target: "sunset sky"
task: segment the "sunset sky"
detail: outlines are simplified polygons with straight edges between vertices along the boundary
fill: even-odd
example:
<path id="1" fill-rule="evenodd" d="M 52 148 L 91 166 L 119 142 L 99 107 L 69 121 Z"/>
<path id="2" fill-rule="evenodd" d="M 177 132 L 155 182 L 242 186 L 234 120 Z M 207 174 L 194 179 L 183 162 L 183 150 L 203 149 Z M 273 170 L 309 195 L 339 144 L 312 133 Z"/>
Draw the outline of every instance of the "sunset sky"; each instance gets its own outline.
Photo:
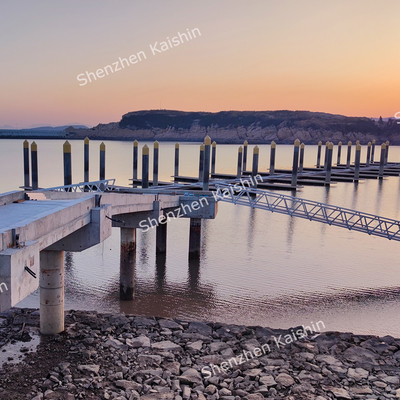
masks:
<path id="1" fill-rule="evenodd" d="M 121 0 L 115 1 L 79 0 L 1 0 L 0 5 L 0 41 L 1 71 L 0 126 L 8 125 L 19 128 L 42 124 L 58 125 L 80 123 L 92 126 L 119 120 L 123 114 L 131 111 L 160 108 L 193 111 L 249 110 L 307 110 L 342 114 L 350 116 L 389 117 L 400 111 L 400 0 L 196 0 Z M 81 86 L 77 78 L 79 74 L 95 71 L 142 51 L 147 59 Z M 202 32 L 200 36 L 153 55 L 150 46 L 165 41 L 195 28 Z"/>

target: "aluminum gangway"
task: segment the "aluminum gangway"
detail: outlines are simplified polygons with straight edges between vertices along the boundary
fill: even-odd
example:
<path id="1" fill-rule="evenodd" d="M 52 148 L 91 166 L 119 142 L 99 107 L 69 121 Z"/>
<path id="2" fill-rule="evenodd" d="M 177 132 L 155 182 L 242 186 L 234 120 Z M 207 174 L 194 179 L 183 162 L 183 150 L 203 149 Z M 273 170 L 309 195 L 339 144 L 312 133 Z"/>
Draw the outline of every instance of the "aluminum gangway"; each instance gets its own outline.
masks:
<path id="1" fill-rule="evenodd" d="M 242 205 L 301 218 L 321 222 L 327 224 L 386 238 L 390 240 L 395 240 L 400 241 L 400 221 L 332 205 L 276 193 L 251 187 L 246 187 L 229 184 L 220 183 L 216 185 L 216 190 L 213 194 L 216 200 L 231 203 L 237 205 Z"/>

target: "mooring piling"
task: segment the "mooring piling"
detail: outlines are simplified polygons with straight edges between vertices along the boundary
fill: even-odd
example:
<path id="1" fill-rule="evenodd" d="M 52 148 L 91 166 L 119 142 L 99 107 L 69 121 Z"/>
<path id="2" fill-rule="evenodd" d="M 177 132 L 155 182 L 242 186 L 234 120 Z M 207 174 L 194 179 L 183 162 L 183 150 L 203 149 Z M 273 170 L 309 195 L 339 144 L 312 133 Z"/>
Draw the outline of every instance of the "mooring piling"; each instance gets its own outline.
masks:
<path id="1" fill-rule="evenodd" d="M 304 154 L 305 144 L 303 143 L 301 143 L 300 147 L 300 151 L 299 168 L 299 173 L 302 173 L 303 171 L 304 158 Z"/>
<path id="2" fill-rule="evenodd" d="M 347 153 L 347 157 L 346 168 L 350 168 L 351 156 L 351 152 L 352 142 L 350 141 L 348 142 Z"/>
<path id="3" fill-rule="evenodd" d="M 99 179 L 101 180 L 105 180 L 105 155 L 106 147 L 103 141 L 100 145 L 100 162 L 99 175 Z"/>
<path id="4" fill-rule="evenodd" d="M 199 174 L 198 181 L 201 182 L 203 181 L 204 169 L 204 157 L 205 145 L 203 144 L 200 145 L 199 162 Z"/>
<path id="5" fill-rule="evenodd" d="M 389 164 L 388 163 L 388 155 L 390 142 L 388 141 L 387 140 L 385 144 L 386 144 L 385 160 L 385 165 Z"/>
<path id="6" fill-rule="evenodd" d="M 203 190 L 208 191 L 209 189 L 210 169 L 210 158 L 211 142 L 211 138 L 207 135 L 205 139 L 204 140 L 205 147 L 204 152 L 204 171 L 203 186 Z"/>
<path id="7" fill-rule="evenodd" d="M 23 150 L 24 170 L 24 189 L 27 190 L 30 186 L 30 177 L 29 158 L 29 143 L 26 139 L 23 143 Z"/>
<path id="8" fill-rule="evenodd" d="M 154 142 L 153 155 L 153 186 L 158 186 L 158 176 L 159 156 L 159 143 L 157 140 Z"/>
<path id="9" fill-rule="evenodd" d="M 381 146 L 380 164 L 379 171 L 379 179 L 383 179 L 384 168 L 385 162 L 386 149 L 386 145 L 384 142 Z"/>
<path id="10" fill-rule="evenodd" d="M 253 150 L 253 155 L 252 174 L 253 179 L 258 173 L 259 154 L 259 149 L 257 145 L 256 145 Z M 254 180 L 256 186 L 256 181 L 254 178 Z"/>
<path id="11" fill-rule="evenodd" d="M 136 180 L 137 180 L 138 174 L 138 142 L 136 139 L 133 144 L 133 179 Z"/>
<path id="12" fill-rule="evenodd" d="M 243 146 L 243 157 L 242 170 L 244 173 L 247 169 L 247 162 L 248 146 L 248 142 L 249 141 L 245 140 Z"/>
<path id="13" fill-rule="evenodd" d="M 371 155 L 371 162 L 373 165 L 374 161 L 374 157 L 375 151 L 376 140 L 374 138 L 372 142 Z"/>
<path id="14" fill-rule="evenodd" d="M 327 163 L 328 151 L 328 147 L 330 142 L 328 141 L 327 140 L 325 147 L 324 163 L 324 168 L 325 172 L 327 168 Z"/>
<path id="15" fill-rule="evenodd" d="M 292 187 L 296 187 L 297 185 L 297 179 L 299 160 L 299 149 L 300 143 L 299 139 L 296 139 L 294 143 L 293 163 L 292 170 L 292 176 L 291 185 Z"/>
<path id="16" fill-rule="evenodd" d="M 333 143 L 331 142 L 328 143 L 327 152 L 326 171 L 325 179 L 325 183 L 326 185 L 330 185 L 331 179 L 332 164 L 333 152 Z"/>
<path id="17" fill-rule="evenodd" d="M 179 143 L 175 143 L 175 150 L 174 171 L 174 175 L 175 177 L 179 176 Z"/>
<path id="18" fill-rule="evenodd" d="M 371 151 L 371 144 L 372 146 L 371 142 L 368 142 L 367 147 L 366 165 L 368 167 L 370 165 Z"/>
<path id="19" fill-rule="evenodd" d="M 270 175 L 274 175 L 275 171 L 275 165 L 276 147 L 276 143 L 273 141 L 272 140 L 270 147 L 270 169 L 269 171 Z"/>
<path id="20" fill-rule="evenodd" d="M 216 143 L 214 140 L 212 143 L 212 148 L 211 165 L 211 174 L 215 174 L 215 170 L 216 156 Z"/>
<path id="21" fill-rule="evenodd" d="M 147 145 L 145 144 L 142 149 L 142 188 L 148 188 L 149 186 L 149 149 Z"/>
<path id="22" fill-rule="evenodd" d="M 38 155 L 37 146 L 36 142 L 33 141 L 31 145 L 31 159 L 32 179 L 32 190 L 37 190 L 38 188 Z"/>
<path id="23" fill-rule="evenodd" d="M 357 182 L 359 181 L 360 167 L 361 150 L 361 146 L 359 142 L 356 146 L 355 163 L 354 181 Z"/>
<path id="24" fill-rule="evenodd" d="M 72 172 L 71 151 L 71 144 L 67 141 L 66 140 L 63 146 L 63 152 L 64 172 L 64 185 L 71 185 L 72 183 Z"/>
<path id="25" fill-rule="evenodd" d="M 120 298 L 122 300 L 131 300 L 134 298 L 135 282 L 135 272 L 136 250 L 136 228 L 120 228 Z"/>
<path id="26" fill-rule="evenodd" d="M 341 161 L 341 157 L 342 143 L 340 140 L 338 144 L 337 160 L 337 165 L 339 165 Z"/>
<path id="27" fill-rule="evenodd" d="M 89 139 L 87 136 L 84 140 L 84 183 L 89 182 Z"/>
<path id="28" fill-rule="evenodd" d="M 316 166 L 318 168 L 320 168 L 321 158 L 321 149 L 322 143 L 320 140 L 318 143 L 317 157 L 317 161 Z"/>
<path id="29" fill-rule="evenodd" d="M 242 174 L 242 167 L 243 149 L 241 145 L 238 150 L 238 154 L 237 171 L 237 178 L 240 179 Z"/>

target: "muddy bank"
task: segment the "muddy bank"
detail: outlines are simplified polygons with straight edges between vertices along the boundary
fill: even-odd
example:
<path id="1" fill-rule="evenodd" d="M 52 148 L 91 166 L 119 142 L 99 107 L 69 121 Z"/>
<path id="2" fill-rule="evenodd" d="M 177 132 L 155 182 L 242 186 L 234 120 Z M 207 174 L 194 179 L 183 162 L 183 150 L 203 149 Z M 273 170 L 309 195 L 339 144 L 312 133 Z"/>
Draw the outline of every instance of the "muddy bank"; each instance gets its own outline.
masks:
<path id="1" fill-rule="evenodd" d="M 0 372 L 0 399 L 116 399 L 120 400 L 183 399 L 215 400 L 302 399 L 381 399 L 400 398 L 399 380 L 400 372 L 400 340 L 389 336 L 381 337 L 334 332 L 312 334 L 297 326 L 287 330 L 213 323 L 195 322 L 119 314 L 99 314 L 95 312 L 66 311 L 66 330 L 62 334 L 41 338 L 36 350 L 32 343 L 36 343 L 39 325 L 39 314 L 37 310 L 13 309 L 0 315 L 0 339 L 1 353 L 8 356 Z"/>

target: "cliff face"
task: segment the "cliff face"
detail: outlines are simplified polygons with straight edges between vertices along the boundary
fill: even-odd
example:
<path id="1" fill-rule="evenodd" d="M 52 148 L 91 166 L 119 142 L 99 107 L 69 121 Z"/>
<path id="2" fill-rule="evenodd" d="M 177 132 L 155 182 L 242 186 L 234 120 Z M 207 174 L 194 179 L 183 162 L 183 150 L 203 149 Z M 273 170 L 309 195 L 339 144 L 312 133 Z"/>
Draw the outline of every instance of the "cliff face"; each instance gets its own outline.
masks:
<path id="1" fill-rule="evenodd" d="M 273 140 L 278 143 L 292 143 L 296 138 L 305 143 L 316 143 L 320 140 L 325 141 L 343 142 L 360 140 L 363 144 L 374 139 L 379 143 L 388 140 L 393 144 L 400 144 L 400 126 L 393 118 L 387 122 L 376 122 L 366 117 L 348 117 L 340 115 L 302 111 L 263 111 L 259 112 L 239 111 L 226 111 L 217 113 L 172 111 L 164 110 L 153 110 L 132 112 L 124 115 L 119 123 L 102 124 L 90 129 L 77 129 L 70 133 L 77 137 L 85 136 L 102 139 L 200 141 L 207 135 L 219 143 L 242 143 L 245 139 L 252 143 L 268 143 Z"/>

